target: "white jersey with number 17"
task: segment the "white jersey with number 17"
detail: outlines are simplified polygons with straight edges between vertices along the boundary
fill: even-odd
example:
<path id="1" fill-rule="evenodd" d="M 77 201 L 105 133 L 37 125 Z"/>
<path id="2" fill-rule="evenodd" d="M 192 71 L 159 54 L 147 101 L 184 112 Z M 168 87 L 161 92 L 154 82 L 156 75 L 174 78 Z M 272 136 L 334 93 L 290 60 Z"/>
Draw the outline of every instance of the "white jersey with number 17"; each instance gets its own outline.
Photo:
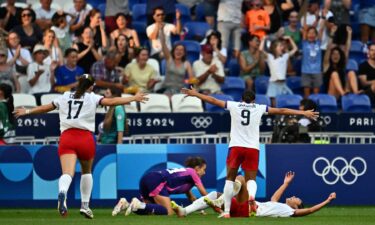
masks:
<path id="1" fill-rule="evenodd" d="M 78 99 L 74 99 L 74 92 L 65 92 L 63 95 L 55 99 L 52 103 L 59 111 L 60 125 L 60 129 L 61 133 L 65 130 L 72 128 L 76 128 L 90 131 L 95 133 L 95 121 L 96 109 L 103 97 L 104 96 L 97 95 L 93 93 L 86 93 Z"/>
<path id="2" fill-rule="evenodd" d="M 259 128 L 261 121 L 261 117 L 268 112 L 268 106 L 251 103 L 227 101 L 225 108 L 230 111 L 231 118 L 231 122 L 230 139 L 229 147 L 235 147 L 233 146 L 259 149 Z"/>

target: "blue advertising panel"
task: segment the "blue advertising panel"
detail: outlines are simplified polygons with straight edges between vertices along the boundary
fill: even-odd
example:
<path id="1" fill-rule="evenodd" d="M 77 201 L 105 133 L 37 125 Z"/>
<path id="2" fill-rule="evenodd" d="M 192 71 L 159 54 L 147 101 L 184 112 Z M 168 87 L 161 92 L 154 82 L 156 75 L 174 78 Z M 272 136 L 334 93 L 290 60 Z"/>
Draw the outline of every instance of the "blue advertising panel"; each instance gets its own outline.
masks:
<path id="1" fill-rule="evenodd" d="M 293 196 L 299 196 L 306 204 L 313 204 L 325 200 L 331 192 L 337 192 L 337 198 L 332 204 L 358 205 L 359 204 L 375 204 L 375 196 L 372 191 L 375 190 L 375 150 L 374 145 L 267 145 L 267 178 L 267 196 L 271 197 L 273 193 L 282 183 L 284 178 L 284 174 L 288 171 L 296 171 L 295 179 L 286 192 L 284 197 Z"/>

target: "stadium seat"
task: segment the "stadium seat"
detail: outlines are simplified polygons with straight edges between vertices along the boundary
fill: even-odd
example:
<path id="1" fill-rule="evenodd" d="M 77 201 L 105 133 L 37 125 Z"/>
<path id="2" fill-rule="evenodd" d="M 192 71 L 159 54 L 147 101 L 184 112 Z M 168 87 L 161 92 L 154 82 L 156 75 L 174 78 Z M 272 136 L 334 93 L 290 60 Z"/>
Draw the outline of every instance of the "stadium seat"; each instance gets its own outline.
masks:
<path id="1" fill-rule="evenodd" d="M 205 109 L 206 107 L 206 111 L 211 112 L 224 112 L 225 110 L 224 108 L 218 107 L 218 106 L 207 103 L 206 102 Z M 211 96 L 223 101 L 233 101 L 233 98 L 231 96 L 222 94 L 212 94 Z"/>
<path id="2" fill-rule="evenodd" d="M 137 113 L 138 111 L 137 107 L 137 103 L 133 101 L 134 102 L 132 102 L 128 104 L 124 105 L 126 113 Z M 134 95 L 126 94 L 122 94 L 121 97 L 130 97 Z"/>
<path id="3" fill-rule="evenodd" d="M 275 101 L 276 99 L 276 107 L 279 108 L 284 108 L 299 109 L 300 103 L 300 102 L 302 99 L 303 98 L 299 95 L 294 94 L 290 95 L 282 95 L 276 96 Z"/>
<path id="4" fill-rule="evenodd" d="M 308 97 L 308 98 L 315 102 L 318 106 L 319 108 L 317 109 L 321 112 L 327 113 L 330 112 L 337 112 L 338 110 L 337 102 L 335 97 L 331 95 L 327 94 L 313 94 Z"/>
<path id="5" fill-rule="evenodd" d="M 260 94 L 256 94 L 255 103 L 259 104 L 263 104 L 269 106 L 271 106 L 271 102 L 270 98 L 266 95 Z"/>
<path id="6" fill-rule="evenodd" d="M 302 94 L 302 88 L 301 81 L 301 77 L 297 76 L 288 76 L 286 82 L 288 87 L 292 90 L 294 94 Z"/>
<path id="7" fill-rule="evenodd" d="M 185 40 L 183 41 L 179 41 L 174 43 L 174 45 L 179 44 L 181 44 L 185 46 L 187 55 L 187 58 L 191 64 L 195 63 L 193 62 L 199 59 L 200 55 L 200 46 L 199 42 L 195 41 Z"/>
<path id="8" fill-rule="evenodd" d="M 236 58 L 232 58 L 229 60 L 228 67 L 229 69 L 228 76 L 232 76 L 236 77 L 240 75 L 240 66 Z"/>
<path id="9" fill-rule="evenodd" d="M 187 95 L 183 94 L 174 94 L 171 99 L 172 107 L 172 111 L 175 112 L 201 112 L 205 111 L 203 110 L 202 101 L 199 99 L 195 97 L 184 97 Z"/>
<path id="10" fill-rule="evenodd" d="M 135 4 L 139 4 L 141 2 L 138 0 L 129 0 L 128 3 L 128 5 L 129 9 L 133 9 L 133 7 Z"/>
<path id="11" fill-rule="evenodd" d="M 349 58 L 353 59 L 357 62 L 360 63 L 367 58 L 365 54 L 362 50 L 363 46 L 362 42 L 357 40 L 353 40 L 351 44 L 350 52 L 349 53 Z"/>
<path id="12" fill-rule="evenodd" d="M 61 96 L 61 94 L 58 94 L 53 93 L 49 94 L 45 94 L 41 96 L 41 105 L 49 104 L 50 103 L 55 99 Z M 58 111 L 56 110 L 52 110 L 54 111 L 50 111 L 50 113 L 58 113 Z"/>
<path id="13" fill-rule="evenodd" d="M 263 76 L 257 76 L 255 79 L 254 83 L 256 94 L 266 94 L 269 82 L 269 77 L 267 76 L 261 75 Z"/>
<path id="14" fill-rule="evenodd" d="M 147 17 L 146 8 L 146 4 L 134 4 L 132 10 L 132 20 L 133 22 L 137 21 L 138 22 L 142 22 L 147 23 Z"/>
<path id="15" fill-rule="evenodd" d="M 15 93 L 13 94 L 14 102 L 14 106 L 15 108 L 23 106 L 26 107 L 33 107 L 37 106 L 35 97 L 33 96 L 35 95 L 19 93 Z"/>
<path id="16" fill-rule="evenodd" d="M 242 78 L 238 77 L 226 77 L 224 82 L 221 87 L 221 89 L 226 95 L 230 95 L 235 101 L 240 101 L 243 93 L 245 89 L 245 82 Z"/>
<path id="17" fill-rule="evenodd" d="M 206 21 L 205 16 L 205 7 L 203 2 L 201 3 L 197 5 L 196 4 L 195 13 L 195 21 L 204 22 Z"/>
<path id="18" fill-rule="evenodd" d="M 349 71 L 358 71 L 358 63 L 353 59 L 349 59 L 347 64 L 346 66 L 346 70 Z"/>
<path id="19" fill-rule="evenodd" d="M 175 4 L 176 11 L 177 10 L 179 10 L 181 15 L 181 23 L 184 24 L 191 21 L 191 15 L 190 10 L 186 5 L 179 3 Z"/>
<path id="20" fill-rule="evenodd" d="M 161 76 L 165 76 L 166 74 L 166 60 L 164 59 L 162 59 L 160 65 L 161 63 L 161 67 L 160 70 Z"/>
<path id="21" fill-rule="evenodd" d="M 147 25 L 147 23 L 146 22 L 138 21 L 133 21 L 132 24 L 133 29 L 135 29 L 138 35 L 139 41 L 141 45 L 147 45 L 145 44 L 149 42 L 146 31 Z"/>
<path id="22" fill-rule="evenodd" d="M 151 112 L 158 113 L 167 112 L 171 112 L 170 102 L 168 97 L 166 95 L 162 94 L 148 94 L 148 96 L 146 96 L 150 99 L 145 103 L 140 104 L 140 111 L 143 112 Z"/>
<path id="23" fill-rule="evenodd" d="M 209 24 L 205 22 L 186 22 L 183 26 L 187 28 L 187 33 L 185 37 L 185 39 L 190 40 L 199 41 L 199 42 L 203 40 L 205 37 L 207 32 L 210 28 Z"/>
<path id="24" fill-rule="evenodd" d="M 344 112 L 372 112 L 371 108 L 371 104 L 370 100 L 368 96 L 363 94 L 361 95 L 352 94 L 348 94 L 341 97 L 342 108 Z"/>

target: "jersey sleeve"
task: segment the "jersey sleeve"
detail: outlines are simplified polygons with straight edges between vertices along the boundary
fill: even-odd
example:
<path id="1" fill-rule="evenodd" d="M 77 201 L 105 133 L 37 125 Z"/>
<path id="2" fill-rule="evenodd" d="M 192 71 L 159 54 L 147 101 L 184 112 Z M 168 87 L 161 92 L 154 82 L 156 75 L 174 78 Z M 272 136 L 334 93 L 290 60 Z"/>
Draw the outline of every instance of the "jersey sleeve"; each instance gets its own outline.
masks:
<path id="1" fill-rule="evenodd" d="M 118 106 L 116 106 L 115 111 L 116 125 L 118 133 L 120 131 L 124 131 L 125 125 L 125 121 L 126 117 L 125 110 L 124 110 L 122 105 Z"/>
<path id="2" fill-rule="evenodd" d="M 233 107 L 234 109 L 235 103 L 236 102 L 230 101 L 226 101 L 225 104 L 225 109 L 229 110 L 230 111 Z"/>
<path id="3" fill-rule="evenodd" d="M 65 94 L 65 93 L 62 95 L 61 95 L 53 100 L 52 103 L 56 109 L 59 109 L 60 107 L 61 102 L 63 97 Z"/>
<path id="4" fill-rule="evenodd" d="M 101 101 L 104 97 L 100 95 L 94 94 L 93 93 L 91 97 L 96 105 L 97 106 L 101 104 Z"/>
<path id="5" fill-rule="evenodd" d="M 192 178 L 194 182 L 195 186 L 203 186 L 202 182 L 200 178 L 194 169 L 190 168 L 185 169 L 188 171 Z"/>
<path id="6" fill-rule="evenodd" d="M 259 109 L 261 110 L 263 116 L 263 114 L 268 114 L 268 106 L 266 105 L 259 105 Z"/>

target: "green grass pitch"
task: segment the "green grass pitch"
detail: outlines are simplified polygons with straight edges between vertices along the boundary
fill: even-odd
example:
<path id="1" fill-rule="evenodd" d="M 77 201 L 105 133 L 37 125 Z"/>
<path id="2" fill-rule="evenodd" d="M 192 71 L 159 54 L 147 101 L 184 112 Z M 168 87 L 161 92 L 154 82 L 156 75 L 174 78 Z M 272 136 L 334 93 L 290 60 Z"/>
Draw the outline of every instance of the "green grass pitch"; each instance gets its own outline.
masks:
<path id="1" fill-rule="evenodd" d="M 292 225 L 360 225 L 364 224 L 375 225 L 375 206 L 367 206 L 365 207 L 328 207 L 310 216 L 298 218 L 244 218 L 218 219 L 217 215 L 210 210 L 205 210 L 209 215 L 192 214 L 185 218 L 178 218 L 174 216 L 169 217 L 165 216 L 145 216 L 131 215 L 126 217 L 121 214 L 115 217 L 111 216 L 111 209 L 93 209 L 95 217 L 93 220 L 88 220 L 79 215 L 78 209 L 69 209 L 69 214 L 67 218 L 61 218 L 55 209 L 6 209 L 0 208 L 0 225 L 11 225 L 15 224 L 20 225 L 28 224 L 43 225 L 56 225 L 63 224 L 76 225 L 80 224 L 101 225 L 130 225 L 134 224 L 145 225 L 214 225 L 224 224 L 239 225 L 245 224 L 268 225 L 277 225 L 279 224 Z"/>

